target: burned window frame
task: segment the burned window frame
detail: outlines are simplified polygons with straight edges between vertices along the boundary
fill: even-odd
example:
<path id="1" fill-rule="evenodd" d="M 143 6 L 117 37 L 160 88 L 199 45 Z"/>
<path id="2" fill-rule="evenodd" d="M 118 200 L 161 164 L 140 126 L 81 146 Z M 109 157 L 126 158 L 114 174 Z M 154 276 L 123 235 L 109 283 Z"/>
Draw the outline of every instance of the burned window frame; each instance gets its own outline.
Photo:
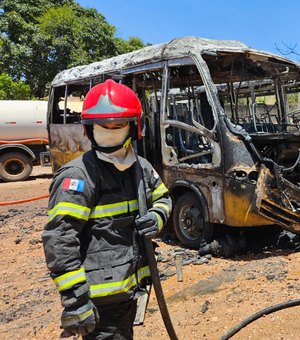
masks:
<path id="1" fill-rule="evenodd" d="M 137 67 L 133 67 L 121 70 L 122 82 L 125 85 L 129 86 L 138 96 L 142 104 L 143 112 L 142 121 L 143 119 L 143 130 L 144 138 L 135 142 L 135 145 L 140 155 L 148 159 L 154 166 L 158 172 L 162 172 L 162 157 L 161 152 L 156 152 L 161 149 L 160 123 L 161 121 L 161 97 L 158 101 L 159 94 L 163 85 L 163 76 L 164 62 L 150 63 Z M 155 100 L 151 100 L 151 95 L 152 95 Z"/>
<path id="2" fill-rule="evenodd" d="M 157 168 L 161 170 L 163 165 L 172 165 L 189 166 L 193 164 L 197 166 L 212 167 L 220 166 L 221 156 L 220 148 L 216 141 L 217 116 L 213 112 L 211 105 L 207 99 L 208 105 L 210 105 L 211 115 L 213 123 L 210 129 L 194 120 L 189 124 L 176 120 L 172 120 L 168 119 L 168 93 L 170 78 L 170 69 L 177 67 L 193 66 L 197 73 L 198 81 L 204 82 L 201 78 L 200 72 L 193 58 L 188 57 L 175 58 L 164 61 L 121 70 L 120 75 L 124 84 L 130 87 L 137 93 L 141 100 L 144 113 L 145 126 L 151 128 L 146 130 L 146 138 L 141 142 L 136 143 L 140 154 L 147 157 Z M 173 147 L 167 144 L 167 140 L 168 136 L 167 129 L 171 127 L 178 129 L 182 129 L 203 139 L 202 146 L 207 148 L 204 150 L 197 150 L 190 155 L 179 157 Z M 161 72 L 159 81 L 153 86 L 150 81 L 143 83 L 142 76 L 152 78 L 150 76 L 156 72 Z M 148 95 L 152 96 L 153 100 L 144 101 L 145 90 L 149 91 Z M 209 160 L 205 159 L 206 155 L 209 155 Z M 155 151 L 162 149 L 159 154 Z"/>
<path id="3" fill-rule="evenodd" d="M 161 110 L 162 122 L 161 120 L 162 149 L 164 165 L 187 167 L 192 165 L 198 167 L 212 167 L 219 166 L 221 161 L 220 152 L 220 148 L 216 138 L 216 133 L 218 121 L 218 117 L 206 90 L 206 88 L 203 92 L 208 105 L 212 122 L 213 122 L 209 128 L 203 121 L 195 119 L 195 113 L 199 117 L 204 114 L 199 110 L 200 102 L 199 94 L 192 93 L 198 89 L 200 84 L 203 85 L 206 83 L 206 74 L 202 74 L 195 60 L 192 56 L 188 56 L 180 58 L 172 59 L 165 61 L 163 95 L 163 105 Z M 188 108 L 189 113 L 188 122 L 181 121 L 176 114 L 176 103 L 170 104 L 170 96 L 174 101 L 176 96 L 190 97 L 187 99 L 183 99 L 188 101 Z M 179 77 L 178 88 L 172 92 L 171 84 L 172 82 L 171 72 L 177 69 L 178 72 L 184 72 L 189 70 L 179 70 L 185 67 L 192 67 L 196 70 L 192 72 L 196 73 L 193 79 L 188 79 L 188 73 L 186 79 L 183 77 Z M 180 143 L 170 142 L 170 136 L 173 135 L 170 131 L 176 131 Z M 194 146 L 192 150 L 184 146 L 188 138 L 194 139 Z M 174 119 L 170 119 L 171 115 L 170 108 L 173 104 Z M 198 106 L 189 103 L 191 102 L 196 103 L 197 100 Z M 186 140 L 181 139 L 182 135 L 186 136 Z"/>
<path id="4" fill-rule="evenodd" d="M 285 60 L 283 61 L 257 54 L 241 52 L 229 53 L 220 52 L 218 53 L 203 53 L 204 59 L 207 64 L 210 71 L 212 81 L 216 88 L 225 114 L 234 125 L 241 125 L 248 133 L 274 133 L 288 130 L 284 119 L 287 114 L 287 105 L 285 88 L 296 86 L 291 79 L 299 77 L 299 71 L 295 64 L 290 64 Z M 274 95 L 274 104 L 269 106 L 258 101 L 260 97 Z M 246 109 L 248 109 L 248 116 L 244 117 L 239 111 L 243 98 L 246 102 Z M 231 109 L 225 111 L 225 106 L 224 101 L 226 97 Z M 257 107 L 264 106 L 263 112 L 258 113 Z M 294 119 L 296 128 L 299 129 L 297 125 L 298 119 Z M 298 94 L 300 91 L 300 87 L 298 83 Z M 261 117 L 257 117 L 257 113 L 261 114 Z"/>

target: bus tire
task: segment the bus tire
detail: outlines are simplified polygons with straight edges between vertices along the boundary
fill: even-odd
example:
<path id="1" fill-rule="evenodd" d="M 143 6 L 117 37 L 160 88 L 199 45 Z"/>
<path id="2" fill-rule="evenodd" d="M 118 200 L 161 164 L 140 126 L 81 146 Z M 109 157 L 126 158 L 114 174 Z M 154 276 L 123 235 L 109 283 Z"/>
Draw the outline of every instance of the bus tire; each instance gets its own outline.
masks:
<path id="1" fill-rule="evenodd" d="M 0 156 L 0 177 L 3 181 L 10 182 L 26 180 L 30 175 L 32 171 L 32 160 L 24 154 L 17 152 L 10 152 Z"/>
<path id="2" fill-rule="evenodd" d="M 204 240 L 207 242 L 211 242 L 214 232 L 214 225 L 204 222 L 204 216 L 202 204 L 196 194 L 192 192 L 187 192 L 182 195 L 176 200 L 173 211 L 173 222 L 174 228 L 176 235 L 182 244 L 190 248 L 199 249 L 200 242 Z"/>

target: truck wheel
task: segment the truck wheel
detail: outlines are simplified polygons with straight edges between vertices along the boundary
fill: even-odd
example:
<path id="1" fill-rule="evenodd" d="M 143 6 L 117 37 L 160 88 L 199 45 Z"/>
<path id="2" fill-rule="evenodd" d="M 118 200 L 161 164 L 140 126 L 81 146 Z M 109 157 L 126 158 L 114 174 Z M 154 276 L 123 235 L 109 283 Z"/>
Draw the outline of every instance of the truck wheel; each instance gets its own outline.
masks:
<path id="1" fill-rule="evenodd" d="M 0 156 L 0 178 L 5 181 L 8 182 L 18 181 L 25 180 L 29 177 L 32 171 L 32 160 L 25 155 L 21 153 L 15 152 L 11 152 Z"/>
<path id="2" fill-rule="evenodd" d="M 212 240 L 214 232 L 214 226 L 204 221 L 203 207 L 199 199 L 195 193 L 187 192 L 178 198 L 178 199 L 175 203 L 173 213 L 173 223 L 175 232 L 178 238 L 181 242 L 184 245 L 191 248 L 196 248 L 198 249 L 202 240 L 209 242 Z"/>

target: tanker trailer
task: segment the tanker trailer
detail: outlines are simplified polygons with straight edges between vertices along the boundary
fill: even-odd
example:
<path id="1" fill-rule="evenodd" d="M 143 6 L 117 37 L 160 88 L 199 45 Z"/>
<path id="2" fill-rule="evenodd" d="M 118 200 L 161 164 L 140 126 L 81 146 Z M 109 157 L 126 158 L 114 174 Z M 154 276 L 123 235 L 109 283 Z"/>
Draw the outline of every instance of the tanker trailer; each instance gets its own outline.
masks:
<path id="1" fill-rule="evenodd" d="M 47 101 L 35 100 L 37 101 L 25 100 L 0 100 L 0 179 L 8 182 L 25 180 L 29 177 L 32 171 L 33 165 L 50 165 L 50 156 L 48 150 L 48 137 L 46 128 L 47 112 Z"/>

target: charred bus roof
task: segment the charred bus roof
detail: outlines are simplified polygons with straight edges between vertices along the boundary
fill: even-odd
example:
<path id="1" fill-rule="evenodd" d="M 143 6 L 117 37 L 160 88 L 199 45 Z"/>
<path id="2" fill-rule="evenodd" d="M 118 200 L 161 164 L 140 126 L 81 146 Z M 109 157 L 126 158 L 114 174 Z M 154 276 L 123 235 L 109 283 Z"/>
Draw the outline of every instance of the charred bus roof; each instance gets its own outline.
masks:
<path id="1" fill-rule="evenodd" d="M 92 78 L 103 74 L 116 73 L 116 70 L 123 70 L 135 67 L 141 67 L 150 63 L 153 65 L 154 63 L 170 59 L 181 58 L 203 54 L 212 55 L 214 58 L 218 54 L 242 54 L 253 61 L 272 62 L 281 63 L 285 65 L 290 65 L 299 68 L 299 64 L 291 60 L 271 53 L 253 49 L 239 41 L 233 40 L 214 40 L 195 37 L 183 37 L 174 39 L 169 42 L 149 46 L 133 52 L 121 55 L 87 65 L 79 66 L 68 69 L 61 72 L 55 77 L 52 83 L 53 87 L 61 86 L 82 79 Z"/>

